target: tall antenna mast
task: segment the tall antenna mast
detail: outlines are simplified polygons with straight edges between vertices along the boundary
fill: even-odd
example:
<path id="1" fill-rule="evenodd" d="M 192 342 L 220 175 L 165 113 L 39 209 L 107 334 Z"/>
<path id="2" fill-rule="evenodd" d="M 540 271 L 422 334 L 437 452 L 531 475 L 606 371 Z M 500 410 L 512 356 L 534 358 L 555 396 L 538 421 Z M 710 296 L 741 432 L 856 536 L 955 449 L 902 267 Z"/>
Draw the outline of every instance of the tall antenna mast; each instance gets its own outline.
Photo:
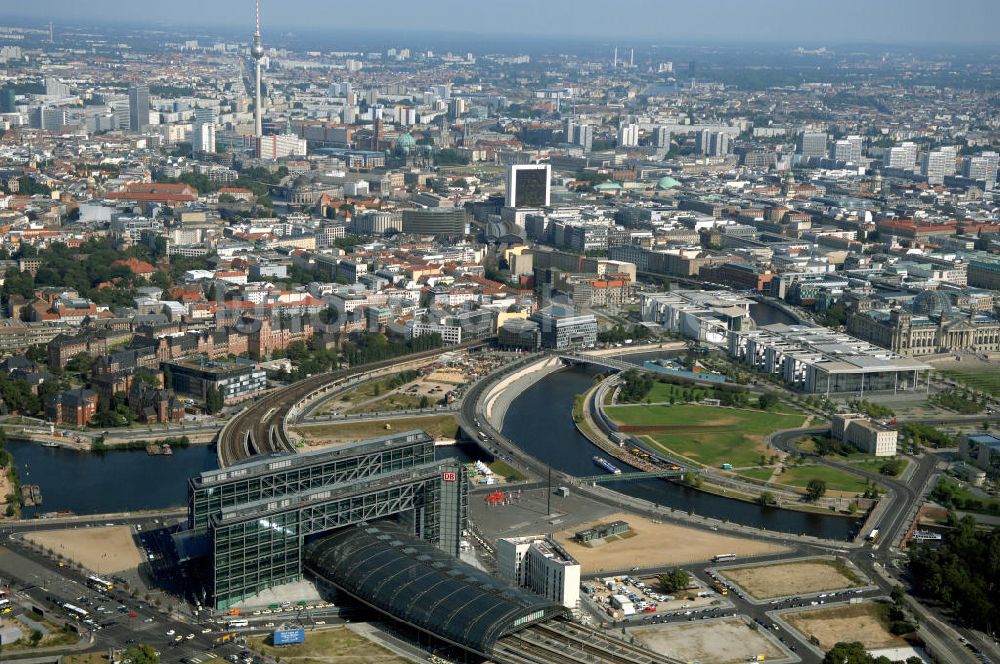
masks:
<path id="1" fill-rule="evenodd" d="M 258 145 L 255 147 L 259 157 L 260 149 L 259 144 L 262 137 L 262 83 L 261 60 L 265 53 L 262 41 L 260 27 L 260 0 L 255 0 L 255 32 L 251 49 L 251 55 L 255 64 L 254 97 L 254 136 Z"/>

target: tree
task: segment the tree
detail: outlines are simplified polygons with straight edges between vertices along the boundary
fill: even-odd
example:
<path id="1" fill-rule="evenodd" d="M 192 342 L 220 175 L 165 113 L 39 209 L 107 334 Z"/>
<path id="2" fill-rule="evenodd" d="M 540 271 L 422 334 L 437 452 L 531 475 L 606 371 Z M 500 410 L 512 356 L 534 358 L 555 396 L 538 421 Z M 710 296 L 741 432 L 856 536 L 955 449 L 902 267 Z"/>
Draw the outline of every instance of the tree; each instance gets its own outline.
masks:
<path id="1" fill-rule="evenodd" d="M 430 406 L 430 401 L 426 394 L 420 397 L 419 407 L 424 410 Z"/>
<path id="2" fill-rule="evenodd" d="M 826 654 L 823 660 L 823 664 L 873 664 L 874 658 L 868 654 L 864 646 L 861 642 L 838 642 Z"/>
<path id="3" fill-rule="evenodd" d="M 826 494 L 826 481 L 819 479 L 811 479 L 807 485 L 806 490 L 809 500 L 816 501 Z"/>
<path id="4" fill-rule="evenodd" d="M 758 396 L 758 405 L 761 410 L 768 410 L 778 403 L 778 398 L 772 393 L 766 392 Z"/>
<path id="5" fill-rule="evenodd" d="M 665 593 L 674 593 L 686 589 L 690 582 L 690 576 L 686 571 L 679 569 L 674 569 L 658 576 L 658 580 L 661 588 Z"/>
<path id="6" fill-rule="evenodd" d="M 766 491 L 762 492 L 758 498 L 758 502 L 763 506 L 771 506 L 776 505 L 777 502 L 775 496 L 772 492 Z"/>
<path id="7" fill-rule="evenodd" d="M 216 388 L 210 386 L 206 390 L 206 396 L 205 400 L 206 404 L 206 412 L 210 414 L 218 413 L 224 407 L 224 395 L 222 387 Z"/>
<path id="8" fill-rule="evenodd" d="M 144 644 L 139 644 L 137 647 L 130 648 L 125 651 L 123 659 L 130 661 L 134 664 L 159 664 L 160 658 L 156 651 L 151 646 Z"/>

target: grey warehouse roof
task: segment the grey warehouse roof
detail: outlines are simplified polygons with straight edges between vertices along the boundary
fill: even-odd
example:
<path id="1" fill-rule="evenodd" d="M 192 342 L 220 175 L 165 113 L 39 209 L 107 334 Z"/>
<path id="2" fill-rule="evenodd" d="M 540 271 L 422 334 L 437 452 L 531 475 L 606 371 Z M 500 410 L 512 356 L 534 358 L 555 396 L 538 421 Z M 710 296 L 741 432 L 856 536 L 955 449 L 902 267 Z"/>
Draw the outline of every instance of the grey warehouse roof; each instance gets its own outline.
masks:
<path id="1" fill-rule="evenodd" d="M 412 537 L 396 524 L 387 521 L 342 529 L 308 544 L 305 549 L 305 560 L 309 568 L 363 601 L 409 624 L 479 653 L 488 654 L 499 638 L 538 621 L 569 613 L 567 609 L 542 597 L 505 584 L 492 576 L 445 553 L 431 543 Z"/>

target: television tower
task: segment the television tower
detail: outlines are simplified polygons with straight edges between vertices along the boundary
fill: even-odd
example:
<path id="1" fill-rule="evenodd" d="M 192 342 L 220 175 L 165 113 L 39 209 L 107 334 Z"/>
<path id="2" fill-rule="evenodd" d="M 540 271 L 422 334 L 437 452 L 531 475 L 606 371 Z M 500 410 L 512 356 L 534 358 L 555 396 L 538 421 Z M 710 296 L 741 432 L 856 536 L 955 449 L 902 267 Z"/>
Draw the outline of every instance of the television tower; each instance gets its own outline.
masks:
<path id="1" fill-rule="evenodd" d="M 255 63 L 254 113 L 254 137 L 259 141 L 262 136 L 262 83 L 261 60 L 265 53 L 262 43 L 260 27 L 260 0 L 256 0 L 255 5 L 256 30 L 254 35 L 253 44 L 251 48 L 251 55 Z"/>

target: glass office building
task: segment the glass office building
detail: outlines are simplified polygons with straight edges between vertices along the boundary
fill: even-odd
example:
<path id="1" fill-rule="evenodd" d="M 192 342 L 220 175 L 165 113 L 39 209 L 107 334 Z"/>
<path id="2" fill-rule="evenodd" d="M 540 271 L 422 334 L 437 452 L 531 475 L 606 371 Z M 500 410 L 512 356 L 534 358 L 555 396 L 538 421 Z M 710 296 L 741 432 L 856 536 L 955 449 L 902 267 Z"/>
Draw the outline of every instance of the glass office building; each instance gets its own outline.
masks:
<path id="1" fill-rule="evenodd" d="M 204 532 L 211 554 L 213 604 L 222 610 L 265 589 L 302 579 L 302 549 L 307 537 L 353 525 L 394 516 L 405 531 L 456 557 L 468 514 L 468 481 L 461 464 L 454 460 L 434 461 L 434 442 L 425 432 L 413 431 L 307 454 L 274 456 L 221 470 L 203 473 L 189 482 L 189 515 L 191 528 Z"/>

